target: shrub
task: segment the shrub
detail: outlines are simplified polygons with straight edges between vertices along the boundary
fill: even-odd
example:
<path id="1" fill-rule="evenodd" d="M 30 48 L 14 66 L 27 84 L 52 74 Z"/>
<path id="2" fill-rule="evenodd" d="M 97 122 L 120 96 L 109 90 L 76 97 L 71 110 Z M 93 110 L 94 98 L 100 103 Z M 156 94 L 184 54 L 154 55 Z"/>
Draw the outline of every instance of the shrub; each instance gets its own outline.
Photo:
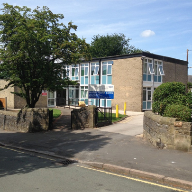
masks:
<path id="1" fill-rule="evenodd" d="M 190 93 L 187 93 L 186 98 L 186 106 L 188 106 L 191 110 L 192 108 L 192 92 L 188 92 Z"/>
<path id="2" fill-rule="evenodd" d="M 165 110 L 168 105 L 177 104 L 182 105 L 186 105 L 186 88 L 184 84 L 180 82 L 169 82 L 161 84 L 159 87 L 158 86 L 155 90 L 153 96 L 153 101 L 152 110 L 153 112 L 157 112 L 158 114 L 163 115 Z"/>
<path id="3" fill-rule="evenodd" d="M 165 110 L 164 113 L 164 115 L 162 116 L 167 117 L 173 117 L 178 119 L 176 120 L 185 121 L 187 122 L 191 121 L 191 109 L 189 107 L 182 105 L 178 105 L 174 104 L 172 105 L 168 105 Z"/>

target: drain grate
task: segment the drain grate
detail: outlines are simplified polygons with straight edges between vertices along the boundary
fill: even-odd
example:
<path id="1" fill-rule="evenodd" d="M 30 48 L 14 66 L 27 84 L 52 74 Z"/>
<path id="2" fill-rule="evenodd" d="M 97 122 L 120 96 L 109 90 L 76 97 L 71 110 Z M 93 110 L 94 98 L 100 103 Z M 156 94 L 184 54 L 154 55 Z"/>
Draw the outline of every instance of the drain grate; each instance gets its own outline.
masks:
<path id="1" fill-rule="evenodd" d="M 71 164 L 78 163 L 78 161 L 67 159 L 57 162 L 58 163 L 66 166 Z"/>

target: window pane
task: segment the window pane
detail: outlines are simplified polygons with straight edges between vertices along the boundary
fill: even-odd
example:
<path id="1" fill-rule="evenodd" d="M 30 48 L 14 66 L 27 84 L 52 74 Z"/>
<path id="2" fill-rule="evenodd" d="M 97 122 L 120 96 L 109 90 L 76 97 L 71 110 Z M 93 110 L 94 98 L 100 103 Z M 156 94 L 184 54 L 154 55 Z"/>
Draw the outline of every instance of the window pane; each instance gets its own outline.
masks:
<path id="1" fill-rule="evenodd" d="M 151 98 L 151 91 L 148 91 L 148 99 L 150 102 Z"/>
<path id="2" fill-rule="evenodd" d="M 112 75 L 108 75 L 110 76 L 107 76 L 108 80 L 107 82 L 108 84 L 112 84 Z"/>
<path id="3" fill-rule="evenodd" d="M 84 77 L 81 77 L 81 84 L 84 84 Z"/>
<path id="4" fill-rule="evenodd" d="M 156 76 L 157 74 L 157 67 L 156 63 L 154 67 L 155 73 Z"/>
<path id="5" fill-rule="evenodd" d="M 72 68 L 72 76 L 76 75 L 75 74 L 75 68 Z"/>
<path id="6" fill-rule="evenodd" d="M 85 96 L 84 94 L 85 98 L 88 98 L 88 90 L 85 90 Z"/>
<path id="7" fill-rule="evenodd" d="M 154 70 L 152 64 L 149 64 L 149 70 L 150 74 L 154 74 Z"/>
<path id="8" fill-rule="evenodd" d="M 102 84 L 106 84 L 106 76 L 102 76 Z"/>
<path id="9" fill-rule="evenodd" d="M 146 101 L 143 101 L 143 109 L 146 109 Z"/>
<path id="10" fill-rule="evenodd" d="M 94 75 L 98 75 L 99 73 L 99 66 L 96 66 Z"/>
<path id="11" fill-rule="evenodd" d="M 85 67 L 85 74 L 87 77 L 88 73 L 88 67 Z"/>
<path id="12" fill-rule="evenodd" d="M 96 76 L 96 84 L 99 84 L 99 76 Z"/>
<path id="13" fill-rule="evenodd" d="M 84 67 L 81 67 L 81 76 L 84 76 Z"/>
<path id="14" fill-rule="evenodd" d="M 107 66 L 105 65 L 103 65 L 102 71 L 102 75 L 106 75 L 107 73 Z"/>
<path id="15" fill-rule="evenodd" d="M 146 89 L 144 89 L 143 92 L 143 101 L 146 101 Z"/>
<path id="16" fill-rule="evenodd" d="M 111 107 L 111 100 L 107 100 L 107 107 Z"/>
<path id="17" fill-rule="evenodd" d="M 75 71 L 75 76 L 78 76 L 78 68 L 76 68 Z"/>
<path id="18" fill-rule="evenodd" d="M 91 76 L 91 84 L 95 84 L 95 77 L 93 76 Z"/>
<path id="19" fill-rule="evenodd" d="M 159 68 L 160 75 L 164 75 L 163 67 L 160 65 Z"/>
<path id="20" fill-rule="evenodd" d="M 81 90 L 81 98 L 84 98 L 84 90 Z"/>
<path id="21" fill-rule="evenodd" d="M 91 65 L 91 75 L 94 75 L 95 66 Z"/>
<path id="22" fill-rule="evenodd" d="M 147 109 L 151 109 L 151 101 L 148 101 L 147 104 Z"/>
<path id="23" fill-rule="evenodd" d="M 143 73 L 147 74 L 147 63 L 144 63 L 143 72 Z"/>
<path id="24" fill-rule="evenodd" d="M 146 74 L 143 74 L 143 81 L 146 81 Z"/>
<path id="25" fill-rule="evenodd" d="M 108 65 L 108 74 L 110 74 L 111 76 L 112 72 L 112 65 Z"/>
<path id="26" fill-rule="evenodd" d="M 85 79 L 85 84 L 88 84 L 88 76 L 86 76 Z"/>
<path id="27" fill-rule="evenodd" d="M 113 61 L 108 61 L 108 64 L 113 64 Z"/>

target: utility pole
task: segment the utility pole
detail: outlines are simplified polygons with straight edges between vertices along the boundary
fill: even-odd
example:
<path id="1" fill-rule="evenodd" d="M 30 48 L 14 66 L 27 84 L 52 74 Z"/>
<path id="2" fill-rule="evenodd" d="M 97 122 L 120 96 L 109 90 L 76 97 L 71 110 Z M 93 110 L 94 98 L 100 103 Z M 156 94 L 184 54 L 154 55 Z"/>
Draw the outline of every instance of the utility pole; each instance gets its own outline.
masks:
<path id="1" fill-rule="evenodd" d="M 187 48 L 187 63 L 188 61 L 188 52 L 192 50 L 188 50 Z"/>

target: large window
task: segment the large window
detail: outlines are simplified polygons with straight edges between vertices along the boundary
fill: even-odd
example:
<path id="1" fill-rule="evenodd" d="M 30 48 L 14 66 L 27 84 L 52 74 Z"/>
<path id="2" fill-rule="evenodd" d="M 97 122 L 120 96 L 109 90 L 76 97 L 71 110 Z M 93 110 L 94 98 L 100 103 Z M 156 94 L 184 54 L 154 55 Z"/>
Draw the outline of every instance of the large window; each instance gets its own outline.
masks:
<path id="1" fill-rule="evenodd" d="M 113 61 L 104 61 L 106 62 L 102 62 L 102 84 L 112 84 L 112 67 Z"/>
<path id="2" fill-rule="evenodd" d="M 154 74 L 153 67 L 153 60 L 151 59 L 146 59 L 144 60 L 143 73 L 143 81 L 152 81 L 152 74 Z"/>
<path id="3" fill-rule="evenodd" d="M 88 71 L 89 67 L 88 64 L 81 64 L 81 80 L 80 84 L 83 85 L 88 85 Z"/>
<path id="4" fill-rule="evenodd" d="M 91 63 L 91 83 L 89 84 L 99 84 L 100 83 L 99 78 L 99 62 L 94 62 L 96 63 Z"/>
<path id="5" fill-rule="evenodd" d="M 163 66 L 162 61 L 155 61 L 154 66 L 155 75 L 154 76 L 154 82 L 162 82 L 162 75 L 164 75 Z"/>
<path id="6" fill-rule="evenodd" d="M 81 101 L 85 101 L 85 104 L 88 105 L 88 86 L 81 86 Z"/>
<path id="7" fill-rule="evenodd" d="M 74 80 L 79 80 L 79 65 L 78 64 L 76 65 L 72 65 L 72 72 L 71 79 Z"/>
<path id="8" fill-rule="evenodd" d="M 151 110 L 152 96 L 151 87 L 144 87 L 143 90 L 143 110 Z"/>

